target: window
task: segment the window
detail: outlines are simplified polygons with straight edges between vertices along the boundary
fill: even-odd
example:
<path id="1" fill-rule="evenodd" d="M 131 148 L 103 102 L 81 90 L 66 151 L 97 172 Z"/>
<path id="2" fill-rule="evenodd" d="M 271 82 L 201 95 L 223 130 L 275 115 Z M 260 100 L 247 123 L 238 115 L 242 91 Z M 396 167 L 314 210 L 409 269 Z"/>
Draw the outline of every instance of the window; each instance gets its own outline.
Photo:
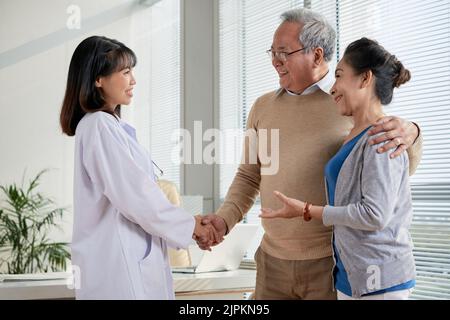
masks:
<path id="1" fill-rule="evenodd" d="M 219 0 L 219 11 L 220 83 L 220 130 L 245 129 L 248 114 L 256 98 L 267 92 L 275 90 L 279 87 L 277 76 L 265 51 L 270 48 L 274 32 L 280 23 L 280 15 L 285 11 L 292 8 L 302 6 L 303 1 L 285 0 L 278 1 L 266 0 Z M 222 164 L 220 168 L 220 200 L 223 201 L 236 172 L 238 165 Z M 244 222 L 260 224 L 260 220 L 258 216 L 260 207 L 258 200 L 245 218 Z M 252 258 L 262 235 L 262 231 L 259 236 L 248 251 L 247 257 Z M 237 153 L 241 155 L 242 141 L 237 141 L 235 146 L 239 149 Z"/>
<path id="2" fill-rule="evenodd" d="M 311 0 L 305 2 L 314 10 L 324 14 L 337 31 L 336 55 L 331 65 L 333 69 L 349 43 L 363 36 L 375 39 L 397 56 L 412 73 L 412 80 L 396 91 L 392 104 L 386 108 L 386 112 L 414 121 L 420 125 L 424 139 L 423 157 L 417 172 L 411 179 L 414 213 L 413 223 L 411 227 L 417 271 L 417 284 L 412 298 L 450 299 L 450 139 L 450 91 L 450 3 L 444 0 L 426 1 L 410 0 L 407 6 L 402 1 L 376 0 Z M 270 46 L 274 30 L 279 23 L 279 15 L 284 11 L 293 7 L 301 7 L 304 1 L 255 1 L 221 0 L 219 9 L 220 49 L 220 129 L 245 128 L 245 120 L 255 98 L 278 87 L 276 76 L 263 52 Z M 220 169 L 220 199 L 224 198 L 238 166 L 224 165 Z M 248 215 L 247 222 L 259 223 L 257 216 L 259 209 L 257 202 Z"/>
<path id="3" fill-rule="evenodd" d="M 311 0 L 311 8 L 325 14 L 335 26 L 338 34 L 336 58 L 341 58 L 347 45 L 363 36 L 375 39 L 399 58 L 412 75 L 412 80 L 395 92 L 392 104 L 385 108 L 386 112 L 417 122 L 421 128 L 424 140 L 423 155 L 421 163 L 415 175 L 411 177 L 414 215 L 411 231 L 414 244 L 417 273 L 417 284 L 412 297 L 420 299 L 450 299 L 450 122 L 449 93 L 450 83 L 450 3 L 446 1 L 409 1 L 407 6 L 401 1 L 377 0 L 368 1 L 332 0 Z"/>
<path id="4" fill-rule="evenodd" d="M 176 143 L 171 140 L 172 135 L 181 125 L 180 106 L 181 88 L 180 79 L 181 75 L 180 68 L 180 0 L 162 0 L 155 2 L 152 6 L 138 12 L 133 16 L 131 32 L 131 40 L 138 58 L 138 66 L 135 70 L 137 82 L 139 87 L 139 94 L 134 97 L 132 115 L 133 121 L 138 129 L 138 138 L 141 144 L 149 149 L 153 160 L 164 172 L 163 178 L 172 181 L 180 188 L 180 165 L 172 161 L 172 152 Z M 158 169 L 154 168 L 156 174 Z"/>

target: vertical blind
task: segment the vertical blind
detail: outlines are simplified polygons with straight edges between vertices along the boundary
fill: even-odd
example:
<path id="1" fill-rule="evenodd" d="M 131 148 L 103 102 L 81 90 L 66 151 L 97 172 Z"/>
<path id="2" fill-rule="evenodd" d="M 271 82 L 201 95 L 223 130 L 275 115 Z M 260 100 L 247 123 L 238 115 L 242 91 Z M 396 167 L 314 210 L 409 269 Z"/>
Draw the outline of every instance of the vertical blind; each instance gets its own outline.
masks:
<path id="1" fill-rule="evenodd" d="M 311 0 L 311 8 L 325 14 L 334 25 L 338 33 L 336 58 L 341 58 L 347 45 L 351 42 L 364 36 L 375 39 L 394 55 L 411 71 L 412 79 L 394 92 L 393 102 L 384 109 L 389 114 L 394 114 L 419 124 L 424 139 L 422 160 L 416 173 L 411 178 L 414 214 L 411 230 L 413 241 L 417 272 L 417 284 L 413 292 L 412 298 L 421 299 L 450 299 L 450 102 L 450 2 L 446 0 L 434 1 L 347 0 L 330 1 Z"/>
<path id="2" fill-rule="evenodd" d="M 152 76 L 151 87 L 151 115 L 150 119 L 151 127 L 151 145 L 152 155 L 154 160 L 164 171 L 164 178 L 173 182 L 179 186 L 180 180 L 180 165 L 171 161 L 171 153 L 176 143 L 169 139 L 174 131 L 180 128 L 180 99 L 181 95 L 180 76 L 180 0 L 162 0 L 154 5 L 155 18 L 153 19 L 152 28 L 153 37 L 152 46 L 152 62 L 150 72 Z"/>
<path id="3" fill-rule="evenodd" d="M 220 130 L 244 130 L 248 114 L 256 98 L 264 93 L 274 90 L 278 88 L 278 77 L 272 66 L 271 61 L 265 52 L 271 46 L 274 32 L 278 26 L 280 14 L 289 9 L 302 6 L 303 1 L 295 0 L 219 0 L 219 48 L 220 52 L 219 63 Z M 238 163 L 234 164 L 221 164 L 220 169 L 220 176 L 219 189 L 222 202 L 237 170 Z M 260 224 L 259 211 L 260 206 L 258 200 L 245 218 L 245 222 Z M 237 150 L 239 161 L 242 150 L 242 141 L 235 141 L 234 147 L 232 139 L 226 139 L 228 150 Z M 259 243 L 262 233 L 253 242 L 246 256 L 252 257 Z"/>
<path id="4" fill-rule="evenodd" d="M 412 80 L 395 91 L 393 102 L 384 109 L 389 114 L 393 114 L 418 123 L 424 139 L 422 160 L 415 174 L 411 178 L 414 213 L 413 223 L 411 227 L 417 271 L 417 284 L 411 297 L 419 299 L 450 299 L 450 89 L 450 2 L 446 0 L 425 1 L 355 0 L 312 0 L 308 2 L 312 9 L 325 15 L 337 32 L 336 54 L 330 68 L 342 57 L 347 44 L 364 36 L 376 40 L 392 53 L 396 55 L 411 72 Z M 302 6 L 303 1 L 261 1 L 221 0 L 219 8 L 220 48 L 220 128 L 244 128 L 246 118 L 253 102 L 259 96 L 278 87 L 276 75 L 264 52 L 271 44 L 273 33 L 279 23 L 279 15 L 289 8 Z M 238 167 L 228 165 L 220 168 L 220 196 L 222 201 Z M 249 216 L 248 222 L 259 223 L 256 215 L 258 208 L 256 204 Z"/>
<path id="5" fill-rule="evenodd" d="M 180 71 L 180 0 L 160 0 L 147 9 L 142 10 L 138 13 L 133 21 L 132 34 L 133 47 L 137 49 L 138 63 L 136 69 L 137 87 L 139 92 L 134 99 L 134 122 L 138 129 L 138 138 L 141 144 L 149 148 L 153 160 L 164 172 L 163 178 L 173 182 L 180 188 L 180 165 L 172 161 L 172 155 L 176 142 L 171 140 L 172 135 L 180 126 L 181 117 L 180 96 L 181 98 Z M 155 168 L 155 174 L 159 170 Z"/>

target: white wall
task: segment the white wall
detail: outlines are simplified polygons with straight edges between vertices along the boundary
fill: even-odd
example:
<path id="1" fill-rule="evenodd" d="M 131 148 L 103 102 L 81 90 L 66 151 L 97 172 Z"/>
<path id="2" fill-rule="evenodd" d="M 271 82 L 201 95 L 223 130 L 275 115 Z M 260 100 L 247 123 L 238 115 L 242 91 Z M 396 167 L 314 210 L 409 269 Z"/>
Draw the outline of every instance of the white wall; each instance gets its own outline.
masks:
<path id="1" fill-rule="evenodd" d="M 182 59 L 183 88 L 182 107 L 183 111 L 182 126 L 189 131 L 194 138 L 194 121 L 201 121 L 203 132 L 214 127 L 214 97 L 215 93 L 214 78 L 214 52 L 215 48 L 214 37 L 214 12 L 215 8 L 214 1 L 208 0 L 189 0 L 183 2 L 182 13 L 183 61 Z M 184 194 L 193 195 L 202 195 L 204 199 L 203 204 L 204 213 L 211 213 L 214 209 L 214 165 L 198 164 L 184 165 L 183 172 L 182 190 Z M 209 143 L 204 143 L 204 147 Z"/>
<path id="2" fill-rule="evenodd" d="M 149 108 L 147 71 L 149 62 L 144 58 L 149 55 L 148 37 L 150 32 L 141 32 L 152 26 L 145 11 L 150 8 L 139 4 L 139 0 L 43 0 L 39 1 L 19 0 L 1 0 L 0 5 L 0 109 L 2 113 L 0 120 L 0 184 L 19 183 L 26 168 L 28 180 L 42 169 L 49 168 L 53 169 L 43 177 L 40 191 L 53 198 L 58 206 L 65 206 L 69 208 L 63 232 L 54 231 L 53 239 L 70 242 L 71 237 L 73 178 L 73 156 L 74 138 L 62 135 L 59 125 L 59 115 L 66 84 L 68 68 L 73 51 L 80 41 L 91 35 L 102 35 L 122 41 L 137 53 L 138 65 L 135 71 L 138 83 L 132 105 L 123 109 L 123 117 L 143 131 L 149 126 L 133 110 Z M 193 130 L 193 121 L 203 121 L 203 131 L 214 126 L 214 53 L 215 47 L 213 30 L 215 25 L 214 19 L 215 1 L 209 0 L 182 0 L 181 14 L 182 36 L 182 120 L 181 127 Z M 203 195 L 205 212 L 212 212 L 214 205 L 214 167 L 210 165 L 185 165 L 182 170 L 182 193 L 189 195 Z M 81 10 L 81 30 L 69 30 L 66 24 L 71 15 L 66 12 L 70 5 L 77 5 Z M 149 5 L 158 0 L 147 0 Z"/>
<path id="3" fill-rule="evenodd" d="M 147 8 L 132 4 L 137 1 L 111 0 L 80 0 L 76 1 L 46 0 L 35 1 L 23 0 L 1 0 L 0 5 L 0 92 L 0 184 L 19 183 L 26 168 L 28 180 L 42 169 L 49 168 L 54 169 L 43 177 L 40 191 L 53 198 L 58 206 L 69 206 L 69 213 L 63 232 L 54 232 L 53 237 L 58 240 L 71 241 L 71 222 L 73 182 L 73 153 L 74 139 L 63 135 L 59 126 L 59 113 L 65 89 L 67 73 L 71 55 L 80 41 L 88 36 L 96 34 L 118 39 L 133 48 L 129 43 L 134 17 Z M 69 15 L 66 11 L 70 4 L 78 5 L 81 10 L 81 30 L 70 30 L 65 26 Z"/>

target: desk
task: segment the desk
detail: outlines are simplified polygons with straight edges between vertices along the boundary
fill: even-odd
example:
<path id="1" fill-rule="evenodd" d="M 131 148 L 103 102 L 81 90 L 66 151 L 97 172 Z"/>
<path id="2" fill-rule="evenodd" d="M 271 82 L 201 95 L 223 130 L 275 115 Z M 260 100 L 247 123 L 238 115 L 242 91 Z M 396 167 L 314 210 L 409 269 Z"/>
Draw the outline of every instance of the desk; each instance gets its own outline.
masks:
<path id="1" fill-rule="evenodd" d="M 197 300 L 208 299 L 243 299 L 244 293 L 248 293 L 254 290 L 256 278 L 256 270 L 248 270 L 240 269 L 235 271 L 205 273 L 193 274 L 173 273 L 175 291 L 176 299 L 193 299 Z"/>
<path id="2" fill-rule="evenodd" d="M 255 284 L 256 274 L 256 270 L 248 270 L 240 269 L 235 271 L 218 272 L 194 274 L 173 273 L 175 291 L 176 299 L 243 299 L 244 293 L 253 291 Z M 74 290 L 70 288 L 73 279 L 69 278 L 68 279 L 23 281 L 5 282 L 0 282 L 0 300 L 7 299 L 74 299 L 75 295 Z"/>

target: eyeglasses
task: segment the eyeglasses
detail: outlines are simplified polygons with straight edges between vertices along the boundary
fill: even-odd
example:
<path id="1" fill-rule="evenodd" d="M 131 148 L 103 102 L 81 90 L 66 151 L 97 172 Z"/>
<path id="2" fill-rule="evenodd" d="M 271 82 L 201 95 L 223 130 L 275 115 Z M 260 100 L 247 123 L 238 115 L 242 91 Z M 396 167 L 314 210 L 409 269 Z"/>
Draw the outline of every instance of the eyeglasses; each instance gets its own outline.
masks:
<path id="1" fill-rule="evenodd" d="M 307 49 L 306 47 L 296 50 L 291 52 L 275 51 L 271 49 L 267 50 L 266 52 L 268 55 L 272 60 L 276 58 L 281 61 L 284 62 L 288 61 L 287 60 L 287 57 L 293 54 Z"/>

